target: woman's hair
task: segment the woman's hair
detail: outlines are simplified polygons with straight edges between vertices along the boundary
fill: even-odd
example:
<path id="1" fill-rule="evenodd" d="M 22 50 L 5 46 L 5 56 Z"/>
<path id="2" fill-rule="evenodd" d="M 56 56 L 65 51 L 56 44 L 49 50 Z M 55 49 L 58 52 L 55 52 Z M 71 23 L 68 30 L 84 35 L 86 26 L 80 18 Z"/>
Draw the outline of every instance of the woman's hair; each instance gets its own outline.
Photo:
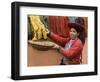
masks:
<path id="1" fill-rule="evenodd" d="M 85 41 L 85 33 L 84 32 L 80 32 L 79 36 L 78 36 L 80 40 L 81 40 L 83 45 L 84 45 Z"/>

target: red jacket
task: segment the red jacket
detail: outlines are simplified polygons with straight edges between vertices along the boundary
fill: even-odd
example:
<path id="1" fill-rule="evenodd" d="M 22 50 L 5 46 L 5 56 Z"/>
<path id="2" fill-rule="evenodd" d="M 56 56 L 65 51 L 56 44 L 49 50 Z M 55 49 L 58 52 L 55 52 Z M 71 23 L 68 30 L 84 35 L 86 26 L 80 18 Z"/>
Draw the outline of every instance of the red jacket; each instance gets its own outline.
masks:
<path id="1" fill-rule="evenodd" d="M 80 64 L 81 60 L 80 62 L 81 56 L 81 55 L 83 47 L 82 43 L 80 39 L 76 39 L 78 40 L 75 40 L 71 46 L 71 48 L 67 50 L 63 49 L 65 48 L 60 48 L 60 53 L 62 53 L 62 55 L 67 57 L 68 58 L 72 60 L 68 61 L 68 64 Z M 65 46 L 66 43 L 69 42 L 70 39 L 64 38 L 61 37 L 53 33 L 50 34 L 50 35 L 53 40 L 60 43 L 62 46 Z"/>

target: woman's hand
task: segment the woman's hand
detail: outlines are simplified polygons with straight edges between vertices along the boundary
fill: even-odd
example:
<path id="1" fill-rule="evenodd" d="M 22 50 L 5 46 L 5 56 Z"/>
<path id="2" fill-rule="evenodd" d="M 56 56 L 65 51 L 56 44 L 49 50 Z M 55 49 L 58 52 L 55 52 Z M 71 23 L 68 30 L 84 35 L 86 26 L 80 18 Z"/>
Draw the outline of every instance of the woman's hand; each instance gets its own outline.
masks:
<path id="1" fill-rule="evenodd" d="M 50 33 L 49 29 L 46 33 L 47 33 L 48 36 Z"/>
<path id="2" fill-rule="evenodd" d="M 53 48 L 58 49 L 60 46 L 56 44 L 55 44 Z"/>

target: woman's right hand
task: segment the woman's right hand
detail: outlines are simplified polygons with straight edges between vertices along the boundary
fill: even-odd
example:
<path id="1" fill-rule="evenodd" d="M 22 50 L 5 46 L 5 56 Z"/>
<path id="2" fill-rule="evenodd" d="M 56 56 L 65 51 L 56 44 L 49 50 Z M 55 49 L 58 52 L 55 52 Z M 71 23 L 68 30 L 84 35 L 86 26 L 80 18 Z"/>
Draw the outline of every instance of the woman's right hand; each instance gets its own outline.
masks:
<path id="1" fill-rule="evenodd" d="M 46 33 L 47 33 L 48 36 L 50 33 L 49 29 Z"/>

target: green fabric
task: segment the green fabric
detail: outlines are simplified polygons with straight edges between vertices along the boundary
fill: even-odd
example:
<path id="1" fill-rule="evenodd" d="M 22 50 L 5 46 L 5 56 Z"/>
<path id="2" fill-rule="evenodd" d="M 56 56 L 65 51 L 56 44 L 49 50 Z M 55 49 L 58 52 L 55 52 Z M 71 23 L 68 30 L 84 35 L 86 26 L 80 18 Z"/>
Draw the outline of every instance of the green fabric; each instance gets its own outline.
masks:
<path id="1" fill-rule="evenodd" d="M 47 29 L 50 29 L 49 21 L 48 16 L 40 16 L 40 19 Z"/>
<path id="2" fill-rule="evenodd" d="M 28 39 L 32 39 L 33 34 L 33 30 L 29 20 L 28 18 Z"/>

